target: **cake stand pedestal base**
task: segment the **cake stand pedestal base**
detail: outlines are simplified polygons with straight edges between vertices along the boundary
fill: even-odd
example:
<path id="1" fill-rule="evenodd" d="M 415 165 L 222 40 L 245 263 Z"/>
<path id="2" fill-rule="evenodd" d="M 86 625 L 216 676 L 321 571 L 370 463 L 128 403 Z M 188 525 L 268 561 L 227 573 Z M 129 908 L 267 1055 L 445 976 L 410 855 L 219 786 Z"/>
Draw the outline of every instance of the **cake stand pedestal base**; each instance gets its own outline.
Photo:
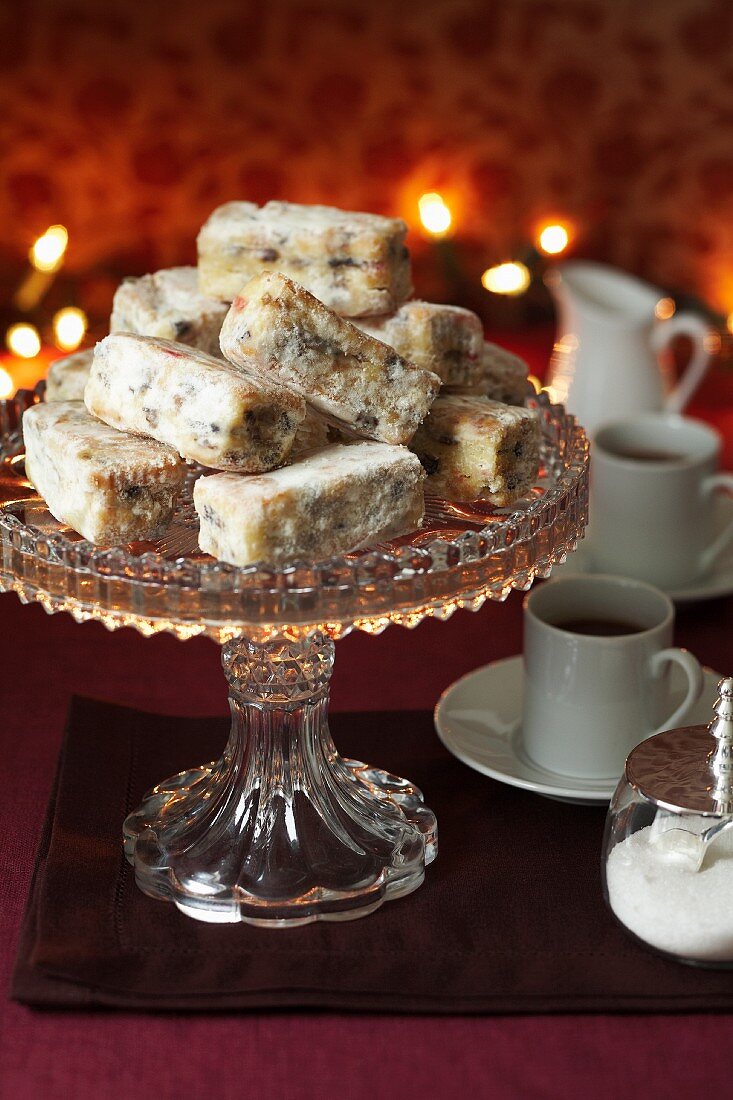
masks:
<path id="1" fill-rule="evenodd" d="M 181 773 L 153 788 L 124 823 L 125 852 L 141 889 L 152 897 L 173 901 L 180 910 L 199 920 L 218 923 L 243 922 L 270 927 L 286 927 L 321 920 L 350 920 L 370 913 L 387 900 L 409 894 L 423 882 L 424 869 L 437 855 L 437 825 L 419 790 L 408 781 L 371 766 L 338 756 L 327 723 L 328 695 L 334 655 L 333 642 L 320 632 L 295 642 L 281 640 L 259 644 L 240 637 L 224 646 L 222 659 L 229 686 L 232 729 L 224 754 L 219 761 Z"/>

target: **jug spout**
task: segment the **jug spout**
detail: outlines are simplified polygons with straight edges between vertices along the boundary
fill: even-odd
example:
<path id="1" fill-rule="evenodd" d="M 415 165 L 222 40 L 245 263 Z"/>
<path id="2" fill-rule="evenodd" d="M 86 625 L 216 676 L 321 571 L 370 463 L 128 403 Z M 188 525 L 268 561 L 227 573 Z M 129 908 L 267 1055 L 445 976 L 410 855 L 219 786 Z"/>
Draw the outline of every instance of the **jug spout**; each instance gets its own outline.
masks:
<path id="1" fill-rule="evenodd" d="M 654 323 L 656 305 L 664 295 L 659 289 L 608 265 L 586 261 L 567 261 L 549 269 L 545 277 L 545 282 L 560 314 L 585 319 L 588 324 L 608 325 L 629 327 Z"/>

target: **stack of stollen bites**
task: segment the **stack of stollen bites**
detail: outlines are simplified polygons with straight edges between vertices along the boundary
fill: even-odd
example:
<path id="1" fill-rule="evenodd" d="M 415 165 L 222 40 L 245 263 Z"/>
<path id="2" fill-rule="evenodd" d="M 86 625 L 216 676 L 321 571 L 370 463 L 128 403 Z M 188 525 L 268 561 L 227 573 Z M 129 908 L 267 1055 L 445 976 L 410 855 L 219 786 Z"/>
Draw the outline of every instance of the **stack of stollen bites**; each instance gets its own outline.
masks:
<path id="1" fill-rule="evenodd" d="M 199 265 L 126 280 L 116 292 L 109 335 L 92 350 L 60 359 L 49 371 L 45 404 L 32 407 L 24 416 L 27 473 L 55 516 L 94 542 L 111 543 L 155 538 L 167 527 L 185 478 L 185 460 L 209 468 L 193 487 L 202 550 L 236 565 L 329 557 L 418 527 L 424 511 L 423 485 L 433 494 L 458 501 L 482 498 L 502 507 L 527 492 L 538 473 L 540 431 L 535 415 L 520 406 L 527 392 L 527 367 L 520 359 L 484 340 L 480 318 L 463 308 L 406 300 L 412 288 L 405 224 L 395 219 L 285 203 L 229 203 L 215 211 L 198 235 Z"/>

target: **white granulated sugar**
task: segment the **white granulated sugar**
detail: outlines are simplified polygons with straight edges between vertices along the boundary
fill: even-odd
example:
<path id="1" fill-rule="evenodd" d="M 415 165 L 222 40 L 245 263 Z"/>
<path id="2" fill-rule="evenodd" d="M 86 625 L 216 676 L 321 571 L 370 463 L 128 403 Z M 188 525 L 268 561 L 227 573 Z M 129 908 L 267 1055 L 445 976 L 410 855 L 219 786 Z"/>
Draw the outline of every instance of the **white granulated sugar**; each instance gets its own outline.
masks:
<path id="1" fill-rule="evenodd" d="M 609 854 L 606 868 L 607 886 L 611 908 L 623 925 L 649 945 L 671 954 L 702 961 L 733 961 L 733 831 L 726 831 L 715 839 L 706 854 L 701 870 L 696 872 L 682 861 L 670 856 L 655 841 L 657 835 L 652 825 L 638 831 L 620 842 Z M 684 819 L 680 819 L 679 828 L 688 827 Z M 705 825 L 714 824 L 708 818 Z M 692 822 L 693 831 L 699 831 Z"/>

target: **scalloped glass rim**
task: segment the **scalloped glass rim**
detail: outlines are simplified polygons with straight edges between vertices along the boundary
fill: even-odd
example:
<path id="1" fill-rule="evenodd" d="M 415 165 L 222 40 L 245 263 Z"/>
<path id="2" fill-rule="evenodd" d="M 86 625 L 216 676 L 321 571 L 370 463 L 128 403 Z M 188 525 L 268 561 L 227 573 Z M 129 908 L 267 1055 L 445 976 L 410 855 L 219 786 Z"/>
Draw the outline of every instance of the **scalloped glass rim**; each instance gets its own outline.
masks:
<path id="1" fill-rule="evenodd" d="M 276 570 L 263 564 L 240 568 L 217 562 L 151 552 L 135 554 L 124 548 L 99 549 L 89 542 L 39 530 L 12 513 L 23 501 L 6 500 L 0 507 L 0 590 L 14 590 L 23 601 L 39 601 L 48 612 L 66 610 L 79 620 L 97 619 L 111 629 L 129 624 L 145 634 L 168 630 L 181 639 L 203 633 L 222 643 L 243 632 L 260 640 L 280 635 L 296 637 L 319 627 L 335 638 L 356 628 L 377 634 L 393 621 L 412 627 L 428 614 L 447 619 L 459 606 L 477 610 L 487 598 L 504 599 L 513 588 L 526 589 L 538 575 L 544 577 L 575 547 L 587 521 L 589 446 L 583 430 L 561 405 L 552 405 L 544 393 L 526 400 L 540 415 L 543 432 L 543 465 L 547 475 L 529 495 L 508 509 L 487 510 L 483 516 L 449 502 L 434 502 L 428 509 L 453 531 L 463 527 L 454 537 L 442 537 L 431 531 L 415 532 L 402 540 L 316 563 L 298 562 Z M 0 457 L 6 486 L 13 459 L 23 452 L 20 425 L 24 409 L 42 398 L 41 387 L 0 403 Z"/>

